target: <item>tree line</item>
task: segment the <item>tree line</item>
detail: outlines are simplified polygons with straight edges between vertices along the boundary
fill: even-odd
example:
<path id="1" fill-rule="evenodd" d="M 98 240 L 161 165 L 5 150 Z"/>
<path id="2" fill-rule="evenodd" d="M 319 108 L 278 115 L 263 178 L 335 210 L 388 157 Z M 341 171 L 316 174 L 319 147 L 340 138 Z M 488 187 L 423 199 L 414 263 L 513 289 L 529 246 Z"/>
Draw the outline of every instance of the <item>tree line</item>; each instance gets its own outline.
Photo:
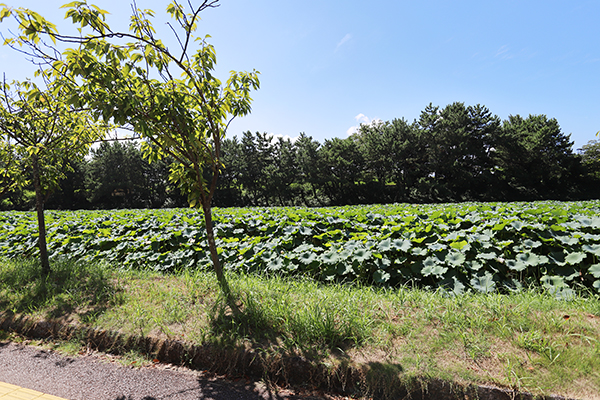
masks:
<path id="1" fill-rule="evenodd" d="M 361 125 L 358 132 L 344 139 L 332 138 L 321 143 L 303 133 L 294 141 L 262 133 L 245 132 L 242 136 L 225 139 L 222 143 L 222 168 L 213 202 L 214 206 L 316 206 L 403 202 L 526 201 L 551 199 L 564 200 L 600 198 L 600 141 L 591 141 L 575 152 L 569 136 L 563 133 L 557 121 L 543 115 L 511 116 L 503 122 L 482 105 L 470 106 L 457 102 L 442 108 L 430 105 L 423 110 L 418 120 L 408 123 L 404 118 Z M 46 207 L 57 209 L 186 207 L 187 199 L 168 178 L 171 159 L 165 158 L 151 162 L 145 159 L 137 142 L 102 142 L 86 159 L 69 163 L 70 169 L 55 190 L 47 194 Z M 25 188 L 5 194 L 1 204 L 3 209 L 30 209 L 34 199 L 33 190 Z"/>

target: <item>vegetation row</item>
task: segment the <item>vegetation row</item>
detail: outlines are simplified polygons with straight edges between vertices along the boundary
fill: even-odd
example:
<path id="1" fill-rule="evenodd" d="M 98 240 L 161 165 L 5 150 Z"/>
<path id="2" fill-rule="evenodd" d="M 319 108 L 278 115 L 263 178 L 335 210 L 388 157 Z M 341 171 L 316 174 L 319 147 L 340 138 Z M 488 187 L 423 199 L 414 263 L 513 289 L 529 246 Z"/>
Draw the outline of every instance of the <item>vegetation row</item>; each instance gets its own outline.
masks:
<path id="1" fill-rule="evenodd" d="M 404 284 L 442 289 L 457 294 L 470 290 L 485 292 L 518 290 L 524 286 L 540 285 L 560 297 L 571 297 L 576 289 L 600 290 L 600 201 L 584 202 L 474 203 L 431 205 L 354 206 L 325 208 L 228 208 L 215 210 L 215 229 L 220 256 L 226 268 L 239 271 L 284 275 L 307 275 L 325 281 L 352 281 L 389 286 Z M 190 209 L 83 211 L 55 211 L 47 213 L 48 249 L 52 257 L 105 261 L 126 267 L 151 267 L 162 271 L 196 267 L 209 268 L 211 261 L 201 212 Z M 34 213 L 4 212 L 0 214 L 0 257 L 37 256 L 37 223 Z"/>
<path id="2" fill-rule="evenodd" d="M 428 106 L 412 125 L 401 119 L 362 126 L 357 133 L 345 139 L 333 138 L 321 143 L 302 133 L 295 141 L 247 131 L 239 138 L 224 139 L 221 148 L 223 164 L 213 203 L 217 206 L 322 206 L 403 202 L 514 201 L 554 199 L 569 200 L 596 199 L 600 197 L 600 141 L 591 141 L 576 152 L 556 121 L 541 115 L 527 117 L 513 116 L 502 122 L 485 107 L 454 103 L 443 108 Z M 47 208 L 59 209 L 160 208 L 187 206 L 187 199 L 168 179 L 172 158 L 166 157 L 151 163 L 143 157 L 140 147 L 135 143 L 104 142 L 81 161 L 64 160 L 73 170 L 65 174 L 58 187 L 48 192 Z M 7 193 L 1 205 L 3 209 L 29 210 L 33 208 L 33 188 L 25 186 Z"/>

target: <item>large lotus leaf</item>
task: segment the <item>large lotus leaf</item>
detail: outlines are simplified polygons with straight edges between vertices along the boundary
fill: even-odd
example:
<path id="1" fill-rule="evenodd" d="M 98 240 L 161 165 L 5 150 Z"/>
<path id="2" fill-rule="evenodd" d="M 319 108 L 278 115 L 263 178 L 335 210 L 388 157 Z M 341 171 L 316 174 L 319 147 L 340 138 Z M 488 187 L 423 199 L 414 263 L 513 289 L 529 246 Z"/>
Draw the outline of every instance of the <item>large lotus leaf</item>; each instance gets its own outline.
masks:
<path id="1" fill-rule="evenodd" d="M 520 260 L 506 260 L 506 262 L 505 262 L 509 269 L 519 272 L 524 270 L 526 269 L 528 265 L 524 262 Z"/>
<path id="2" fill-rule="evenodd" d="M 306 265 L 310 265 L 313 261 L 317 260 L 317 256 L 314 252 L 308 251 L 303 253 L 302 253 L 298 256 L 298 260 L 302 263 Z"/>
<path id="3" fill-rule="evenodd" d="M 343 250 L 338 253 L 340 258 L 340 259 L 345 260 L 349 258 L 352 254 L 352 250 L 348 249 L 349 248 L 344 248 Z"/>
<path id="4" fill-rule="evenodd" d="M 512 221 L 510 225 L 515 229 L 520 232 L 525 225 L 522 221 L 518 221 Z"/>
<path id="5" fill-rule="evenodd" d="M 428 250 L 425 248 L 418 248 L 416 247 L 411 250 L 411 253 L 416 256 L 425 256 L 428 254 Z"/>
<path id="6" fill-rule="evenodd" d="M 595 255 L 600 257 L 600 244 L 594 244 L 590 245 L 584 245 L 583 244 L 582 249 L 587 252 Z"/>
<path id="7" fill-rule="evenodd" d="M 278 271 L 284 268 L 285 266 L 285 261 L 280 257 L 274 257 L 267 262 L 267 269 L 271 271 Z"/>
<path id="8" fill-rule="evenodd" d="M 444 250 L 446 247 L 446 245 L 439 243 L 435 243 L 427 246 L 429 249 L 430 250 L 435 252 L 436 251 Z"/>
<path id="9" fill-rule="evenodd" d="M 310 244 L 305 243 L 295 247 L 293 251 L 296 253 L 302 253 L 308 251 L 310 251 L 314 249 L 314 246 Z"/>
<path id="10" fill-rule="evenodd" d="M 392 261 L 387 258 L 383 257 L 384 258 L 378 258 L 375 262 L 376 267 L 379 269 L 386 269 L 391 266 L 392 262 Z"/>
<path id="11" fill-rule="evenodd" d="M 332 252 L 331 250 L 321 254 L 320 258 L 321 262 L 325 263 L 326 264 L 334 264 L 338 263 L 341 259 L 341 258 L 338 252 L 334 250 Z"/>
<path id="12" fill-rule="evenodd" d="M 541 246 L 542 244 L 541 242 L 532 240 L 531 239 L 527 239 L 522 242 L 523 247 L 524 246 L 530 248 L 537 248 Z"/>
<path id="13" fill-rule="evenodd" d="M 467 251 L 470 250 L 471 246 L 470 245 L 466 240 L 461 240 L 463 241 L 457 241 L 450 243 L 450 247 L 457 250 Z"/>
<path id="14" fill-rule="evenodd" d="M 588 270 L 588 272 L 594 276 L 596 278 L 600 278 L 600 264 L 595 264 L 591 266 L 590 266 Z"/>
<path id="15" fill-rule="evenodd" d="M 385 252 L 391 250 L 392 247 L 392 243 L 390 238 L 386 238 L 380 242 L 379 243 L 377 247 L 380 252 Z"/>
<path id="16" fill-rule="evenodd" d="M 370 251 L 363 249 L 356 249 L 353 255 L 353 260 L 360 262 L 363 262 L 371 257 L 372 253 Z"/>
<path id="17" fill-rule="evenodd" d="M 523 252 L 525 253 L 520 253 L 516 255 L 516 260 L 524 263 L 528 266 L 537 266 L 541 264 L 541 260 L 540 257 L 532 253 L 528 252 Z"/>
<path id="18" fill-rule="evenodd" d="M 487 252 L 485 253 L 479 253 L 476 255 L 476 259 L 477 258 L 485 260 L 492 260 L 496 258 L 497 256 L 497 254 L 493 252 Z"/>
<path id="19" fill-rule="evenodd" d="M 412 242 L 409 240 L 396 239 L 392 241 L 391 246 L 396 250 L 402 251 L 404 252 L 408 252 L 412 246 Z"/>
<path id="20" fill-rule="evenodd" d="M 283 228 L 283 234 L 286 235 L 292 235 L 297 232 L 298 232 L 298 227 L 293 225 L 288 225 Z M 243 232 L 235 232 L 237 231 L 241 231 L 241 229 L 236 229 L 236 230 L 232 232 L 236 234 Z"/>
<path id="21" fill-rule="evenodd" d="M 566 283 L 565 282 L 565 278 L 561 276 L 555 275 L 544 275 L 540 280 L 543 286 L 548 289 L 556 289 L 561 288 L 568 287 Z"/>
<path id="22" fill-rule="evenodd" d="M 596 280 L 593 284 L 593 286 L 599 293 L 600 291 L 600 280 Z"/>
<path id="23" fill-rule="evenodd" d="M 305 236 L 309 236 L 313 235 L 313 230 L 308 227 L 303 225 L 304 226 L 300 226 L 298 230 L 300 234 Z"/>
<path id="24" fill-rule="evenodd" d="M 564 266 L 566 263 L 565 256 L 564 252 L 560 251 L 556 251 L 558 252 L 552 252 L 548 255 L 550 262 L 560 266 Z"/>
<path id="25" fill-rule="evenodd" d="M 470 239 L 475 242 L 485 243 L 490 241 L 492 236 L 486 233 L 474 233 L 470 235 Z"/>
<path id="26" fill-rule="evenodd" d="M 445 258 L 445 260 L 449 265 L 454 266 L 460 266 L 464 264 L 466 260 L 466 258 L 464 254 L 457 252 L 449 252 Z"/>
<path id="27" fill-rule="evenodd" d="M 422 263 L 423 267 L 427 267 L 434 268 L 432 267 L 439 264 L 439 260 L 438 258 L 434 256 L 429 256 L 431 257 L 427 257 Z"/>
<path id="28" fill-rule="evenodd" d="M 576 265 L 580 263 L 585 259 L 587 255 L 585 253 L 577 252 L 572 252 L 574 253 L 569 253 L 565 258 L 566 263 L 570 264 L 571 265 Z"/>
<path id="29" fill-rule="evenodd" d="M 451 242 L 455 241 L 460 237 L 458 232 L 453 232 L 449 234 L 444 238 L 446 242 Z"/>
<path id="30" fill-rule="evenodd" d="M 263 251 L 261 255 L 261 257 L 263 260 L 263 261 L 267 262 L 277 257 L 277 253 L 269 251 Z"/>
<path id="31" fill-rule="evenodd" d="M 468 261 L 465 263 L 466 267 L 470 269 L 470 270 L 477 271 L 482 268 L 483 268 L 484 265 L 478 261 L 472 260 L 474 261 Z"/>
<path id="32" fill-rule="evenodd" d="M 438 264 L 425 264 L 424 262 L 424 267 L 421 271 L 422 275 L 426 277 L 427 276 L 433 275 L 439 278 L 441 278 L 448 270 L 449 269 Z"/>
<path id="33" fill-rule="evenodd" d="M 374 272 L 373 277 L 374 282 L 379 283 L 385 283 L 390 280 L 391 275 L 388 273 L 382 270 L 378 270 Z"/>
<path id="34" fill-rule="evenodd" d="M 478 291 L 484 293 L 493 293 L 496 289 L 496 284 L 493 279 L 493 276 L 488 272 L 481 276 L 477 276 L 471 279 L 470 282 L 471 286 Z"/>
<path id="35" fill-rule="evenodd" d="M 454 295 L 458 296 L 463 294 L 465 290 L 465 285 L 461 282 L 455 277 L 453 277 L 453 283 L 451 293 Z"/>
<path id="36" fill-rule="evenodd" d="M 556 239 L 562 243 L 569 246 L 574 246 L 578 244 L 579 243 L 579 239 L 575 237 L 569 236 L 557 236 Z"/>
<path id="37" fill-rule="evenodd" d="M 353 268 L 352 264 L 348 263 L 345 263 L 338 266 L 337 271 L 338 275 L 342 275 L 343 276 L 355 273 Z"/>

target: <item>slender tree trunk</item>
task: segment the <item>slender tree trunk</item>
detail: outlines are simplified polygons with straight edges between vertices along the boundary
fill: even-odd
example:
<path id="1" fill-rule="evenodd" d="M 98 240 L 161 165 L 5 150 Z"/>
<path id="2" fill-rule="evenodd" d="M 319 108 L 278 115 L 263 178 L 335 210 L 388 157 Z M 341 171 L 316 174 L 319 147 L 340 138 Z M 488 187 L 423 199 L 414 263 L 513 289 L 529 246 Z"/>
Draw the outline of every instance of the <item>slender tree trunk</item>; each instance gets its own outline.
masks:
<path id="1" fill-rule="evenodd" d="M 232 294 L 219 259 L 214 234 L 212 216 L 212 212 L 210 204 L 202 203 L 207 234 L 207 239 L 212 262 L 218 281 L 220 288 L 225 296 L 226 300 L 234 315 L 240 315 L 241 313 Z"/>
<path id="2" fill-rule="evenodd" d="M 40 258 L 43 276 L 47 276 L 51 273 L 47 248 L 46 237 L 46 232 L 44 212 L 44 201 L 43 197 L 40 177 L 39 164 L 37 155 L 33 155 L 32 159 L 33 181 L 36 199 L 36 210 L 38 222 L 38 245 L 40 252 Z"/>

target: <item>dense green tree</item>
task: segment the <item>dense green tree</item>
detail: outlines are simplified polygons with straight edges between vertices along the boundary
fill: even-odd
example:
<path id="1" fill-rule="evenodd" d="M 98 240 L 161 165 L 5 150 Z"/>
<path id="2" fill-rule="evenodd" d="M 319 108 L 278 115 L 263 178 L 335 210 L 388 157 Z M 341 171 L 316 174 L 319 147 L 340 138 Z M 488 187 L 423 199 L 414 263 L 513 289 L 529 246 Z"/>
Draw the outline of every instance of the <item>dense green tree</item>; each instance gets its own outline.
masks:
<path id="1" fill-rule="evenodd" d="M 142 154 L 138 146 L 132 142 L 123 143 L 116 141 L 112 143 L 108 142 L 101 143 L 98 148 L 92 149 L 86 175 L 86 182 L 88 198 L 94 207 L 107 208 L 144 208 L 152 206 L 152 192 L 150 188 L 150 178 L 148 174 L 150 167 L 148 161 L 143 159 Z M 165 181 L 156 183 L 164 188 L 162 192 L 166 192 L 166 177 L 162 177 Z"/>
<path id="2" fill-rule="evenodd" d="M 353 137 L 344 139 L 336 138 L 326 139 L 319 150 L 320 156 L 320 165 L 316 166 L 319 170 L 322 177 L 321 186 L 322 190 L 332 203 L 342 205 L 361 203 L 364 197 L 363 188 L 364 184 L 365 160 L 357 142 Z"/>
<path id="3" fill-rule="evenodd" d="M 582 198 L 600 198 L 600 140 L 590 140 L 587 144 L 583 145 L 581 149 L 578 150 L 582 169 L 580 172 L 579 187 L 579 191 Z"/>
<path id="4" fill-rule="evenodd" d="M 211 206 L 221 167 L 221 143 L 231 119 L 250 113 L 250 92 L 259 86 L 257 72 L 232 72 L 225 85 L 213 75 L 216 63 L 216 53 L 205 37 L 196 39 L 194 35 L 201 11 L 218 6 L 218 0 L 205 0 L 197 7 L 187 10 L 175 0 L 166 8 L 175 25 L 169 25 L 180 47 L 177 51 L 169 49 L 156 35 L 152 22 L 153 11 L 133 8 L 128 32 L 113 31 L 105 22 L 105 11 L 78 1 L 66 5 L 66 16 L 79 26 L 79 36 L 60 35 L 55 26 L 31 10 L 3 8 L 0 12 L 0 20 L 11 15 L 17 20 L 21 35 L 9 40 L 9 44 L 27 47 L 32 55 L 54 66 L 61 75 L 63 66 L 67 66 L 68 76 L 81 83 L 77 95 L 66 96 L 69 103 L 88 106 L 97 116 L 120 125 L 128 126 L 145 140 L 144 153 L 153 161 L 169 155 L 176 161 L 171 167 L 170 179 L 189 195 L 190 204 L 203 209 L 210 253 L 219 284 L 234 313 L 239 313 L 224 275 L 215 243 Z M 77 46 L 64 52 L 65 61 L 57 57 L 58 51 L 46 51 L 42 44 L 47 39 L 73 43 Z M 192 54 L 191 45 L 197 46 Z"/>
<path id="5" fill-rule="evenodd" d="M 479 200 L 489 198 L 487 191 L 492 184 L 492 158 L 493 144 L 500 131 L 500 120 L 485 107 L 480 105 L 466 107 L 463 103 L 456 102 L 447 106 L 443 109 L 430 104 L 421 114 L 418 124 L 424 138 L 427 156 L 427 168 L 429 172 L 429 187 L 431 199 L 447 201 Z"/>
<path id="6" fill-rule="evenodd" d="M 573 191 L 572 182 L 573 169 L 576 162 L 572 149 L 573 144 L 570 140 L 570 136 L 563 133 L 556 119 L 550 119 L 544 115 L 530 115 L 526 118 L 516 115 L 503 122 L 501 133 L 495 143 L 495 149 L 496 173 L 508 190 L 507 197 L 512 200 L 561 199 L 568 198 Z"/>
<path id="7" fill-rule="evenodd" d="M 242 153 L 241 145 L 236 136 L 232 138 L 228 138 L 223 141 L 221 149 L 223 165 L 215 194 L 214 202 L 216 206 L 222 207 L 241 206 L 245 205 L 242 195 L 240 180 Z"/>
<path id="8" fill-rule="evenodd" d="M 301 133 L 294 143 L 296 150 L 297 178 L 296 180 L 298 184 L 299 195 L 306 206 L 325 205 L 326 201 L 320 188 L 322 187 L 324 179 L 320 172 L 323 168 L 320 152 L 321 147 L 320 143 L 304 133 Z"/>
<path id="9" fill-rule="evenodd" d="M 587 144 L 583 145 L 579 152 L 581 156 L 581 161 L 585 168 L 587 173 L 595 178 L 600 179 L 600 140 L 590 140 Z"/>
<path id="10" fill-rule="evenodd" d="M 86 209 L 91 207 L 87 197 L 86 180 L 87 170 L 88 164 L 85 159 L 78 159 L 76 160 L 67 160 L 68 166 L 64 172 L 64 176 L 59 180 L 58 184 L 49 195 L 46 204 L 46 209 L 58 209 L 67 210 Z"/>
<path id="11" fill-rule="evenodd" d="M 396 202 L 401 201 L 411 201 L 419 199 L 418 192 L 418 182 L 427 176 L 427 172 L 425 168 L 427 161 L 425 147 L 419 131 L 412 125 L 403 119 L 394 119 L 393 121 L 361 125 L 357 136 L 361 151 L 365 160 L 367 170 L 375 176 L 379 187 L 378 192 L 382 197 L 380 201 L 385 199 Z"/>
<path id="12" fill-rule="evenodd" d="M 41 72 L 46 87 L 40 87 L 31 81 L 4 83 L 0 91 L 0 141 L 4 155 L 4 162 L 11 167 L 11 160 L 18 160 L 18 168 L 11 169 L 14 183 L 24 183 L 23 179 L 18 176 L 29 172 L 35 195 L 35 205 L 39 228 L 38 243 L 43 274 L 47 275 L 51 272 L 46 243 L 46 234 L 44 210 L 45 201 L 50 192 L 56 188 L 64 173 L 74 161 L 83 158 L 87 153 L 92 142 L 105 134 L 104 126 L 98 125 L 88 112 L 74 107 L 66 102 L 74 88 L 65 80 L 50 80 L 46 70 Z"/>
<path id="13" fill-rule="evenodd" d="M 241 148 L 240 159 L 238 163 L 240 168 L 238 181 L 241 186 L 247 200 L 251 205 L 258 206 L 264 206 L 269 205 L 272 194 L 270 190 L 273 184 L 273 179 L 272 175 L 275 169 L 274 162 L 273 146 L 271 144 L 271 137 L 266 133 L 257 132 L 253 134 L 249 131 L 243 133 L 241 141 Z"/>

